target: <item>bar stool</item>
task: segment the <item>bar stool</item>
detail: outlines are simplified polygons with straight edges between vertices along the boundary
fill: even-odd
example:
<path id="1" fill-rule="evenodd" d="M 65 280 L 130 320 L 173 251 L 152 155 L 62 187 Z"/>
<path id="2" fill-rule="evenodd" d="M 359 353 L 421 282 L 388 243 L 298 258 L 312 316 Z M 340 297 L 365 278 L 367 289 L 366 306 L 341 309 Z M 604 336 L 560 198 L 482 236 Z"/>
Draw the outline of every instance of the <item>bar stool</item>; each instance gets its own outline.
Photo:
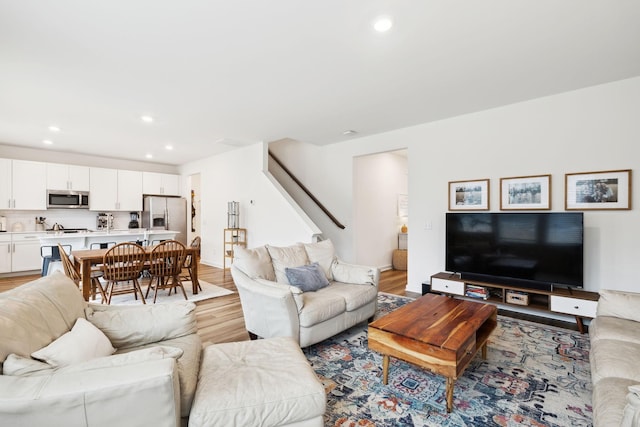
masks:
<path id="1" fill-rule="evenodd" d="M 41 246 L 40 250 L 43 261 L 42 267 L 41 276 L 47 276 L 52 262 L 62 262 L 60 252 L 59 246 Z M 68 252 L 71 252 L 72 246 L 70 245 L 59 245 L 63 248 Z"/>
<path id="2" fill-rule="evenodd" d="M 98 249 L 107 249 L 112 247 L 116 245 L 116 242 L 93 242 L 95 243 L 91 243 L 90 248 L 91 250 Z"/>

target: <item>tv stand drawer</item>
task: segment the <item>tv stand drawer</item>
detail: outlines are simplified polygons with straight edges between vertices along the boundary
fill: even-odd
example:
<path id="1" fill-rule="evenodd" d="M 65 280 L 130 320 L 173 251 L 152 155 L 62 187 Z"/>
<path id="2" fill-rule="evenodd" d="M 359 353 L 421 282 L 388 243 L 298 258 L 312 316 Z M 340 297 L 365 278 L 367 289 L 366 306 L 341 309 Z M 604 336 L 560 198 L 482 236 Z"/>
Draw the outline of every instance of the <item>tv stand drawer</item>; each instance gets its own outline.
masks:
<path id="1" fill-rule="evenodd" d="M 466 295 L 465 294 L 465 286 L 464 282 L 459 281 L 455 280 L 450 280 L 434 277 L 432 277 L 431 284 L 431 288 L 432 292 L 440 292 L 462 296 Z"/>
<path id="2" fill-rule="evenodd" d="M 596 316 L 597 301 L 587 300 L 583 299 L 551 295 L 550 298 L 550 311 L 568 314 L 582 317 L 595 318 Z"/>

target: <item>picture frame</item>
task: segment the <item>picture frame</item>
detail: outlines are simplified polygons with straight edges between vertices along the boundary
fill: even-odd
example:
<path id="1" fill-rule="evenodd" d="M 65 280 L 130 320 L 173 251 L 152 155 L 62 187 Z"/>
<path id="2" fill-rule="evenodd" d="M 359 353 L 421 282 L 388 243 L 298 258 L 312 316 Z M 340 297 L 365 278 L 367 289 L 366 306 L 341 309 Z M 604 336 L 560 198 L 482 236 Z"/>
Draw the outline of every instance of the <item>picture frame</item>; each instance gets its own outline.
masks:
<path id="1" fill-rule="evenodd" d="M 631 176 L 632 172 L 630 169 L 620 170 L 602 171 L 594 172 L 572 173 L 565 174 L 565 210 L 631 210 Z"/>
<path id="2" fill-rule="evenodd" d="M 490 206 L 490 194 L 489 179 L 479 179 L 481 180 L 459 181 L 449 181 L 449 210 L 453 211 L 458 210 L 489 210 Z"/>
<path id="3" fill-rule="evenodd" d="M 500 210 L 551 210 L 551 174 L 530 176 L 500 178 Z"/>

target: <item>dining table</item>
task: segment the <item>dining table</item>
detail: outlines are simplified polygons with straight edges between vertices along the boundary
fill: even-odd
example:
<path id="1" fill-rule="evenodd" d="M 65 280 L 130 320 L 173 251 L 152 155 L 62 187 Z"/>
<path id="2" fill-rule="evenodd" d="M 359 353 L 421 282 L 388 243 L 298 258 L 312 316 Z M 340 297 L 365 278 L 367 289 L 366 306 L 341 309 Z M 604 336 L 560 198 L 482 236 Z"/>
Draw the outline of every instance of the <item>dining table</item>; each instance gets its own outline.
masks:
<path id="1" fill-rule="evenodd" d="M 83 298 L 88 302 L 91 294 L 91 274 L 92 266 L 102 264 L 104 256 L 109 249 L 86 249 L 84 250 L 72 250 L 71 254 L 76 270 L 80 272 Z M 198 266 L 200 254 L 200 248 L 189 247 L 185 247 L 185 257 L 190 255 L 196 259 L 192 264 L 191 272 L 192 282 L 192 292 L 194 295 L 198 294 L 199 285 L 198 278 Z M 145 246 L 144 248 L 149 258 L 154 246 Z"/>

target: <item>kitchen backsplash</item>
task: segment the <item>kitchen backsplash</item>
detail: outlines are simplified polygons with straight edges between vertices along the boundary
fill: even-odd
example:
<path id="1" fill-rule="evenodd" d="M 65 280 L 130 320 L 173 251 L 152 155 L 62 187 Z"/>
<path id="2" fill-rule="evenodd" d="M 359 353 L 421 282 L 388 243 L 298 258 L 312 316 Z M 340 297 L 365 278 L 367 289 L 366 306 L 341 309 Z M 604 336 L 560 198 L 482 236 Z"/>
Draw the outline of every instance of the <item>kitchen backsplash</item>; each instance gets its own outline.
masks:
<path id="1" fill-rule="evenodd" d="M 59 209 L 53 209 L 42 211 L 26 211 L 0 210 L 0 216 L 5 216 L 7 219 L 7 231 L 39 231 L 36 226 L 36 218 L 45 217 L 45 229 L 50 229 L 57 223 L 68 229 L 75 228 L 84 228 L 92 230 L 96 230 L 96 221 L 98 212 L 83 210 Z M 127 229 L 131 218 L 129 212 L 112 212 L 113 216 L 113 229 Z"/>

